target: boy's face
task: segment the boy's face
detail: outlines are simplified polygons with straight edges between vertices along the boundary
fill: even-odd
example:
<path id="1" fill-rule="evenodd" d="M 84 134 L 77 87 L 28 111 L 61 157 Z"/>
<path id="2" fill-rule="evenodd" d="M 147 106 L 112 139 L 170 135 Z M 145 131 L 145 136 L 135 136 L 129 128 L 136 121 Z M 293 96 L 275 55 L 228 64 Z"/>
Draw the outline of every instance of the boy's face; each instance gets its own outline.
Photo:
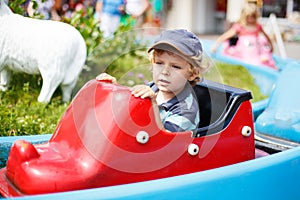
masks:
<path id="1" fill-rule="evenodd" d="M 191 66 L 186 60 L 179 56 L 175 54 L 164 51 L 155 55 L 153 63 L 153 80 L 157 86 L 160 92 L 173 94 L 175 95 L 181 92 L 185 85 L 188 80 L 190 81 L 194 80 L 197 75 L 196 70 L 191 70 Z"/>

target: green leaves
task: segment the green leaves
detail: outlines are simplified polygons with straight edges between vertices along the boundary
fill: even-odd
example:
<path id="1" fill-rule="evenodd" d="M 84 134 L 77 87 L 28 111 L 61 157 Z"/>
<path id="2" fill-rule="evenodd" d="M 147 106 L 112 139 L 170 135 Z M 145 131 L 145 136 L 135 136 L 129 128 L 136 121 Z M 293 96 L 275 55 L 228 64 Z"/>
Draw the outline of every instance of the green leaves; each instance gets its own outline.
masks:
<path id="1" fill-rule="evenodd" d="M 71 18 L 63 18 L 62 21 L 68 23 L 76 28 L 81 34 L 85 40 L 86 42 L 87 49 L 87 53 L 88 57 L 98 45 L 101 42 L 102 38 L 102 33 L 99 28 L 99 22 L 95 19 L 94 18 L 93 8 L 89 6 L 86 10 L 74 11 Z"/>
<path id="2" fill-rule="evenodd" d="M 14 1 L 10 1 L 9 0 L 8 5 L 12 10 L 14 13 L 24 15 L 25 13 L 25 6 L 26 0 L 12 0 Z"/>

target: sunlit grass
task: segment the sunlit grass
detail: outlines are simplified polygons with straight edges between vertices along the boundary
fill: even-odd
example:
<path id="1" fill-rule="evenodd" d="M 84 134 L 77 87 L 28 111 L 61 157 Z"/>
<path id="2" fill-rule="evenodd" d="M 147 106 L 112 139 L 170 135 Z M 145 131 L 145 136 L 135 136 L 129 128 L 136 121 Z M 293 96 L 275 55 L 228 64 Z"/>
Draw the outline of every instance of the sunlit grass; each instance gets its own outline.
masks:
<path id="1" fill-rule="evenodd" d="M 52 133 L 54 130 L 58 121 L 68 105 L 61 102 L 61 97 L 59 89 L 55 94 L 50 104 L 44 104 L 37 102 L 37 99 L 40 91 L 41 77 L 39 76 L 32 76 L 24 74 L 14 74 L 12 78 L 11 88 L 5 92 L 0 92 L 0 110 L 1 108 L 0 117 L 1 124 L 0 129 L 0 136 L 30 135 Z"/>
<path id="2" fill-rule="evenodd" d="M 238 65 L 230 65 L 225 63 L 217 62 L 215 65 L 216 70 L 215 68 L 212 72 L 207 72 L 209 73 L 205 74 L 205 78 L 219 82 L 228 85 L 250 91 L 252 92 L 253 98 L 250 102 L 256 102 L 266 98 L 266 96 L 262 94 L 258 86 L 255 82 L 254 79 L 246 68 L 242 66 Z M 221 76 L 219 77 L 214 77 L 216 76 Z"/>

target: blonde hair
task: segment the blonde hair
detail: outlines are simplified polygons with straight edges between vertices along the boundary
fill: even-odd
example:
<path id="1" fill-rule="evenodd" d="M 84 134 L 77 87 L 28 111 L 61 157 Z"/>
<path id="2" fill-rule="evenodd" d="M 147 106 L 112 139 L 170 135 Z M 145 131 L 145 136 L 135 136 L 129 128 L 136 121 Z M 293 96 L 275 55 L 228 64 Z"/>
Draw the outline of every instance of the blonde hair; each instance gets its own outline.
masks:
<path id="1" fill-rule="evenodd" d="M 155 57 L 156 55 L 160 55 L 165 52 L 169 54 L 169 55 L 179 55 L 177 54 L 175 53 L 168 51 L 160 49 L 154 49 L 150 52 L 149 57 L 151 64 L 153 64 L 155 61 Z M 190 73 L 194 73 L 194 71 L 196 67 L 194 66 L 190 63 L 187 59 L 183 58 L 185 57 L 180 55 L 178 56 L 180 56 L 184 59 L 187 60 L 188 63 L 190 67 L 189 69 Z M 201 77 L 199 76 L 194 79 L 195 80 L 189 81 L 190 85 L 194 86 L 198 82 L 201 80 Z M 198 68 L 200 68 L 200 76 L 201 74 L 201 69 L 202 69 L 201 67 L 197 67 Z M 152 69 L 152 65 L 151 66 Z"/>
<path id="2" fill-rule="evenodd" d="M 251 3 L 256 5 L 261 8 L 263 5 L 263 0 L 247 0 L 247 3 Z"/>
<path id="3" fill-rule="evenodd" d="M 258 8 L 255 4 L 251 3 L 246 3 L 241 12 L 241 15 L 239 21 L 238 19 L 238 23 L 239 23 L 244 26 L 247 24 L 246 18 L 248 17 L 246 16 L 253 16 L 251 15 L 255 16 L 256 20 L 260 17 L 259 10 L 258 12 Z"/>

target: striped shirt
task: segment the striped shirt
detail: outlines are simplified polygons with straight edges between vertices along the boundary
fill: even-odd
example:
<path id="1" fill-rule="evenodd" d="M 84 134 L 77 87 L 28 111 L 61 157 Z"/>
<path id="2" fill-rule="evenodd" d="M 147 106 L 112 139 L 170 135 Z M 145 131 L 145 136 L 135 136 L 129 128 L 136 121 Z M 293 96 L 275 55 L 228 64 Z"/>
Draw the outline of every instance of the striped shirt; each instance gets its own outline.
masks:
<path id="1" fill-rule="evenodd" d="M 192 87 L 188 83 L 180 94 L 174 97 L 168 101 L 159 105 L 158 104 L 161 119 L 164 125 L 164 128 L 170 131 L 175 132 L 180 132 L 190 130 L 195 130 L 200 121 L 199 114 L 199 110 L 197 98 Z M 148 84 L 154 92 L 157 92 L 158 90 L 157 86 L 152 82 Z"/>

